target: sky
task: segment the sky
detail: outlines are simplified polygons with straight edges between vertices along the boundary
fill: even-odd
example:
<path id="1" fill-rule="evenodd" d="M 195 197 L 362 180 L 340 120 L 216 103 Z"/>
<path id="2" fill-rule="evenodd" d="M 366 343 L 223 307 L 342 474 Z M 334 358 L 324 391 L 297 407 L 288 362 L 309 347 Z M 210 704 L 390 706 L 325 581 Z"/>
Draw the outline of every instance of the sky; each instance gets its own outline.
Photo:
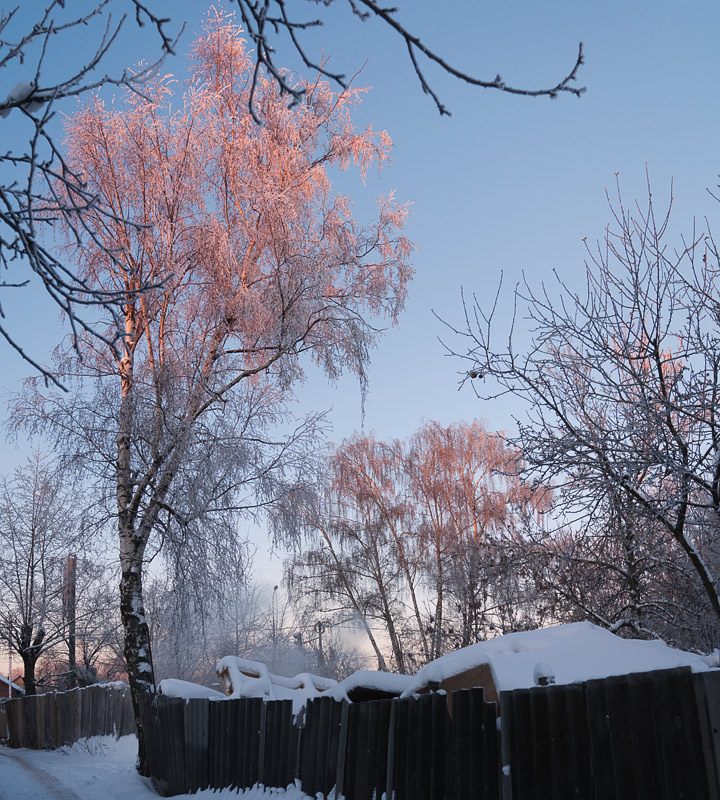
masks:
<path id="1" fill-rule="evenodd" d="M 325 14 L 326 27 L 310 31 L 305 44 L 311 58 L 329 57 L 329 66 L 352 75 L 362 68 L 353 85 L 372 87 L 356 116 L 358 127 L 371 123 L 388 131 L 394 143 L 392 164 L 363 184 L 357 174 L 341 175 L 337 187 L 354 199 L 359 218 L 371 216 L 374 196 L 392 190 L 413 206 L 406 232 L 417 248 L 413 260 L 415 275 L 399 325 L 386 332 L 372 358 L 368 399 L 363 420 L 358 382 L 347 376 L 333 385 L 311 368 L 306 382 L 297 388 L 297 412 L 329 409 L 330 439 L 337 442 L 364 426 L 382 438 L 407 437 L 427 418 L 446 423 L 481 418 L 491 430 L 513 430 L 513 415 L 524 412 L 514 401 L 480 402 L 468 388 L 458 391 L 460 365 L 438 339 L 461 350 L 462 345 L 436 317 L 463 326 L 461 291 L 490 303 L 504 274 L 501 317 L 510 317 L 512 286 L 525 274 L 532 285 L 554 280 L 553 271 L 574 286 L 583 280 L 586 245 L 601 239 L 611 216 L 606 196 L 619 181 L 627 204 L 647 196 L 646 174 L 650 176 L 655 201 L 663 208 L 674 185 L 673 231 L 687 232 L 694 218 L 713 220 L 719 208 L 706 189 L 717 186 L 720 70 L 716 39 L 720 24 L 720 6 L 716 2 L 652 0 L 607 0 L 603 3 L 514 0 L 494 4 L 472 0 L 399 0 L 399 19 L 433 49 L 461 68 L 491 81 L 498 72 L 507 83 L 530 88 L 554 85 L 573 67 L 579 41 L 584 43 L 586 61 L 577 82 L 588 89 L 582 97 L 526 98 L 466 86 L 428 67 L 425 75 L 453 116 L 441 118 L 418 84 L 402 42 L 377 20 L 362 24 L 346 10 L 344 0 L 337 0 L 327 11 L 320 3 L 293 3 L 302 15 Z M 37 286 L 0 295 L 12 329 L 36 358 L 45 361 L 62 334 L 55 311 Z M 156 37 L 129 20 L 104 65 L 106 71 L 152 58 L 159 51 Z M 179 0 L 171 5 L 150 0 L 148 6 L 172 14 L 173 26 L 188 22 L 175 57 L 167 59 L 166 70 L 182 73 L 185 54 L 208 6 L 199 0 Z M 0 391 L 15 392 L 32 369 L 0 343 Z M 8 472 L 28 451 L 27 441 L 0 445 L 0 472 Z M 60 69 L 88 47 L 90 35 L 53 54 L 48 67 Z M 17 114 L 0 121 L 0 147 L 17 146 L 22 134 Z M 22 78 L 21 67 L 0 74 L 0 94 Z M 286 42 L 279 42 L 277 60 L 295 68 L 296 60 Z M 33 15 L 37 3 L 22 3 L 20 17 Z"/>

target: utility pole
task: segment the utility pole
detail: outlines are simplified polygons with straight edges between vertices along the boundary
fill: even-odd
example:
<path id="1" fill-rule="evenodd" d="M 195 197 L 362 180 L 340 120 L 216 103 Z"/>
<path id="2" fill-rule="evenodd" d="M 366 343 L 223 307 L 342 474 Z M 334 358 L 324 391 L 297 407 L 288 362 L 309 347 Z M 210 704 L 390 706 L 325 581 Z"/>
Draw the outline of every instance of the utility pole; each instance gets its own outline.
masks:
<path id="1" fill-rule="evenodd" d="M 68 629 L 68 669 L 71 686 L 75 687 L 76 679 L 76 559 L 75 555 L 69 555 L 66 560 L 64 572 L 63 595 L 63 615 L 67 623 Z"/>
<path id="2" fill-rule="evenodd" d="M 315 629 L 318 634 L 318 659 L 320 664 L 323 665 L 325 664 L 325 659 L 323 649 L 323 642 L 322 638 L 325 628 L 325 624 L 319 619 L 315 624 Z"/>
<path id="3" fill-rule="evenodd" d="M 12 658 L 13 654 L 11 640 L 12 639 L 8 638 L 8 654 L 9 658 L 8 663 L 8 677 L 9 681 L 8 686 L 8 698 L 11 699 L 12 697 L 12 689 L 13 685 L 12 680 L 13 671 L 12 666 Z"/>

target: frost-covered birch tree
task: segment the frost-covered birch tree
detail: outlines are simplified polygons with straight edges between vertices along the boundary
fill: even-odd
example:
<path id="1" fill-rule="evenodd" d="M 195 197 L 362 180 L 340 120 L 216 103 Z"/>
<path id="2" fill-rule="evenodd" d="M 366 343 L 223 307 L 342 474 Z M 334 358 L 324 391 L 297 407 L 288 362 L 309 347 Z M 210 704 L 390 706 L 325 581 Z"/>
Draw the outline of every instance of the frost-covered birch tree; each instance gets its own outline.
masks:
<path id="1" fill-rule="evenodd" d="M 589 251 L 584 290 L 576 291 L 560 281 L 556 287 L 521 285 L 514 292 L 518 314 L 509 339 L 501 324 L 498 304 L 491 308 L 476 300 L 466 307 L 466 327 L 457 331 L 466 345 L 464 376 L 481 399 L 513 395 L 527 403 L 528 415 L 519 421 L 516 442 L 528 460 L 527 477 L 556 485 L 556 511 L 575 530 L 597 530 L 597 519 L 606 518 L 607 507 L 622 508 L 626 518 L 620 527 L 646 544 L 653 539 L 653 560 L 666 553 L 680 553 L 704 597 L 705 614 L 720 619 L 720 563 L 717 558 L 720 516 L 720 429 L 718 425 L 720 358 L 720 258 L 710 230 L 694 230 L 675 247 L 668 241 L 669 212 L 657 216 L 651 197 L 645 208 L 627 209 L 618 193 L 613 222 L 597 249 Z M 531 344 L 517 348 L 513 334 L 524 315 Z M 674 555 L 654 564 L 658 581 L 664 581 L 663 570 L 672 566 Z M 642 625 L 642 620 L 616 617 L 614 625 Z M 648 553 L 633 545 L 630 553 L 643 561 Z M 606 536 L 618 536 L 618 527 L 609 525 Z"/>
<path id="2" fill-rule="evenodd" d="M 298 517 L 307 535 L 305 550 L 298 550 L 289 561 L 288 578 L 298 602 L 331 621 L 361 625 L 373 649 L 379 668 L 409 672 L 454 648 L 481 641 L 493 632 L 517 629 L 529 615 L 509 551 L 518 522 L 547 507 L 548 491 L 533 491 L 518 477 L 523 461 L 517 450 L 506 446 L 503 435 L 487 431 L 479 421 L 448 425 L 429 420 L 406 441 L 379 442 L 372 434 L 358 434 L 333 448 L 313 488 L 298 504 Z"/>
<path id="3" fill-rule="evenodd" d="M 303 376 L 303 357 L 314 360 L 332 379 L 347 368 L 364 381 L 369 352 L 379 334 L 371 319 L 395 321 L 404 304 L 411 246 L 401 233 L 407 209 L 391 195 L 379 199 L 377 217 L 364 227 L 354 219 L 348 199 L 333 192 L 328 169 L 357 166 L 362 174 L 387 160 L 391 143 L 386 133 L 352 128 L 351 112 L 361 93 L 356 90 L 336 94 L 321 80 L 307 86 L 302 107 L 290 110 L 273 82 L 256 75 L 239 30 L 222 14 L 214 13 L 194 43 L 188 83 L 180 94 L 168 77 L 144 85 L 145 98 L 132 93 L 111 107 L 96 98 L 68 122 L 68 160 L 112 214 L 97 215 L 95 233 L 78 246 L 70 235 L 67 252 L 89 286 L 123 294 L 123 338 L 117 347 L 83 336 L 80 360 L 70 347 L 58 356 L 58 375 L 80 387 L 74 396 L 30 394 L 21 402 L 25 414 L 47 424 L 66 451 L 82 461 L 114 491 L 121 570 L 120 595 L 128 674 L 137 712 L 139 693 L 153 690 L 151 645 L 143 601 L 143 569 L 155 546 L 174 547 L 186 569 L 202 580 L 204 567 L 222 550 L 229 512 L 270 501 L 300 465 L 313 420 L 279 431 L 292 385 Z M 251 89 L 265 124 L 258 126 L 246 110 Z M 144 753 L 142 722 L 138 714 L 141 769 Z M 148 283 L 160 287 L 154 292 L 138 291 Z"/>

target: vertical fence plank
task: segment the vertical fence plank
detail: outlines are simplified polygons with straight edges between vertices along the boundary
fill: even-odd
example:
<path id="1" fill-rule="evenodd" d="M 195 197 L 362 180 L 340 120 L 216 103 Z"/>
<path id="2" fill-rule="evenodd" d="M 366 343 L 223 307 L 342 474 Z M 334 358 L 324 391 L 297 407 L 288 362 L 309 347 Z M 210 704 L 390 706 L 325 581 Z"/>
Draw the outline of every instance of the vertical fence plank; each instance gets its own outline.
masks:
<path id="1" fill-rule="evenodd" d="M 408 717 L 411 698 L 397 700 L 397 707 L 395 721 L 395 747 L 394 776 L 394 787 L 397 800 L 407 797 L 407 745 Z"/>
<path id="2" fill-rule="evenodd" d="M 445 795 L 445 776 L 448 753 L 447 748 L 448 708 L 446 695 L 438 693 L 431 693 L 431 728 L 432 734 L 430 759 L 430 797 L 434 800 L 441 800 Z"/>
<path id="3" fill-rule="evenodd" d="M 208 717 L 209 767 L 208 784 L 210 789 L 218 789 L 219 776 L 221 759 L 222 717 L 224 713 L 223 708 L 228 701 L 222 701 L 214 703 L 210 703 L 208 707 Z"/>
<path id="4" fill-rule="evenodd" d="M 465 768 L 468 772 L 469 791 L 471 797 L 484 798 L 484 777 L 485 769 L 482 730 L 483 721 L 482 705 L 484 701 L 484 690 L 465 689 L 468 705 L 467 728 L 464 734 L 467 751 Z"/>
<path id="5" fill-rule="evenodd" d="M 294 729 L 292 709 L 292 701 L 285 700 L 280 702 L 280 717 L 279 722 L 280 728 L 279 751 L 279 765 L 278 784 L 281 788 L 285 788 L 292 783 L 295 777 L 295 764 L 294 762 L 296 754 L 293 748 L 294 741 L 292 735 Z"/>
<path id="6" fill-rule="evenodd" d="M 597 800 L 623 800 L 617 796 L 615 784 L 615 777 L 611 733 L 610 729 L 611 721 L 608 711 L 604 680 L 591 680 L 586 683 L 586 703 L 589 727 L 595 792 Z"/>
<path id="7" fill-rule="evenodd" d="M 652 735 L 652 726 L 647 726 L 647 713 L 652 714 L 651 708 L 646 709 L 644 717 L 633 720 L 629 712 L 630 707 L 629 688 L 625 675 L 606 679 L 605 686 L 608 713 L 610 720 L 610 737 L 612 745 L 616 790 L 619 798 L 623 800 L 640 800 L 636 776 L 636 757 L 633 741 L 632 728 L 635 723 L 643 728 L 649 727 Z"/>
<path id="8" fill-rule="evenodd" d="M 343 781 L 341 790 L 346 800 L 355 800 L 356 794 L 356 786 L 357 760 L 359 725 L 359 713 L 360 705 L 356 703 L 348 705 L 347 712 L 347 727 L 345 741 L 345 751 L 343 775 Z"/>
<path id="9" fill-rule="evenodd" d="M 187 792 L 193 792 L 207 788 L 208 784 L 208 771 L 209 739 L 208 734 L 209 700 L 202 698 L 188 699 L 183 708 L 185 740 L 184 741 L 184 756 L 186 765 L 187 787 Z"/>
<path id="10" fill-rule="evenodd" d="M 340 704 L 340 716 L 338 742 L 338 761 L 336 771 L 335 785 L 337 794 L 344 793 L 346 784 L 345 776 L 346 772 L 348 737 L 349 717 L 349 703 L 343 700 Z"/>
<path id="11" fill-rule="evenodd" d="M 466 734 L 469 724 L 469 696 L 466 690 L 452 692 L 452 705 L 453 709 L 451 731 L 451 749 L 453 756 L 451 768 L 451 779 L 452 791 L 449 795 L 456 800 L 461 800 L 469 796 L 469 784 L 467 766 L 470 755 Z"/>
<path id="12" fill-rule="evenodd" d="M 501 724 L 500 769 L 500 795 L 503 800 L 513 800 L 513 772 L 512 743 L 511 736 L 512 732 L 514 693 L 509 691 L 500 693 L 500 720 Z M 457 800 L 453 794 L 450 800 Z"/>
<path id="13" fill-rule="evenodd" d="M 701 755 L 702 747 L 691 676 L 689 667 L 675 670 L 660 671 L 648 673 L 654 702 L 656 726 L 667 796 L 681 800 L 703 800 L 708 797 L 707 777 Z"/>
<path id="14" fill-rule="evenodd" d="M 568 796 L 585 800 L 595 800 L 590 733 L 588 723 L 588 715 L 584 684 L 572 684 L 564 687 L 555 687 L 555 692 L 558 698 L 563 697 L 566 705 L 566 716 L 570 746 L 567 764 L 568 786 Z"/>
<path id="15" fill-rule="evenodd" d="M 714 800 L 720 800 L 720 707 L 718 703 L 720 699 L 720 672 L 698 673 L 692 676 L 696 697 L 696 704 L 703 747 L 703 752 L 710 796 Z"/>
<path id="16" fill-rule="evenodd" d="M 341 718 L 341 704 L 331 698 L 321 696 L 319 700 L 323 710 L 321 714 L 322 726 L 320 756 L 324 766 L 320 791 L 327 795 L 335 785 L 339 752 L 339 733 Z"/>
<path id="17" fill-rule="evenodd" d="M 418 697 L 415 702 L 416 719 L 417 721 L 410 734 L 412 741 L 408 741 L 415 762 L 413 768 L 415 783 L 415 796 L 417 800 L 429 800 L 430 796 L 431 763 L 432 753 L 432 694 L 423 694 Z"/>
<path id="18" fill-rule="evenodd" d="M 376 715 L 376 727 L 374 739 L 371 743 L 373 747 L 373 756 L 374 764 L 372 788 L 375 793 L 376 798 L 381 798 L 387 787 L 388 775 L 388 754 L 390 739 L 392 702 L 388 699 L 375 701 Z"/>
<path id="19" fill-rule="evenodd" d="M 265 786 L 274 787 L 278 785 L 277 780 L 277 747 L 276 736 L 278 732 L 278 722 L 276 718 L 278 709 L 278 701 L 265 702 L 266 717 L 264 741 L 264 755 L 263 782 Z"/>
<path id="20" fill-rule="evenodd" d="M 405 760 L 405 795 L 398 800 L 408 800 L 416 798 L 418 793 L 417 751 L 416 746 L 417 734 L 419 723 L 418 697 L 408 697 L 407 702 L 407 718 L 404 738 Z"/>
<path id="21" fill-rule="evenodd" d="M 231 700 L 221 701 L 228 704 L 227 734 L 227 773 L 225 777 L 227 787 L 236 788 L 242 786 L 242 761 L 240 749 L 241 745 L 241 705 L 242 701 L 239 697 Z"/>
<path id="22" fill-rule="evenodd" d="M 258 782 L 264 784 L 265 778 L 264 769 L 265 747 L 265 743 L 267 723 L 267 703 L 262 701 L 259 710 L 258 742 L 259 746 L 258 755 Z"/>
<path id="23" fill-rule="evenodd" d="M 630 718 L 629 725 L 633 742 L 634 762 L 638 792 L 641 797 L 664 798 L 660 755 L 657 744 L 656 723 L 653 698 L 647 674 L 642 673 L 626 676 L 628 688 L 627 699 Z"/>
<path id="24" fill-rule="evenodd" d="M 275 701 L 264 702 L 264 720 L 263 731 L 260 744 L 261 748 L 262 774 L 261 782 L 266 786 L 273 786 L 272 742 L 275 710 Z"/>
<path id="25" fill-rule="evenodd" d="M 544 688 L 528 689 L 530 709 L 530 715 L 533 761 L 534 767 L 533 774 L 534 796 L 539 798 L 546 797 L 552 797 L 553 733 L 550 727 L 550 720 L 548 702 L 548 694 Z"/>
<path id="26" fill-rule="evenodd" d="M 304 725 L 301 740 L 300 778 L 304 792 L 310 794 L 310 787 L 315 786 L 315 771 L 317 747 L 317 726 L 314 722 L 318 707 L 315 700 L 307 701 L 305 708 Z"/>
<path id="27" fill-rule="evenodd" d="M 37 695 L 35 699 L 35 724 L 37 731 L 37 745 L 39 749 L 45 749 L 52 746 L 48 741 L 46 721 L 46 709 L 48 709 L 48 695 Z"/>
<path id="28" fill-rule="evenodd" d="M 549 686 L 536 690 L 544 692 L 547 701 L 549 728 L 548 733 L 551 739 L 552 759 L 551 791 L 553 797 L 574 797 L 574 782 L 573 755 L 571 733 L 571 726 L 566 699 L 568 694 L 565 686 Z"/>
<path id="29" fill-rule="evenodd" d="M 485 701 L 485 692 L 483 688 L 468 689 L 469 709 L 469 721 L 470 727 L 468 733 L 471 756 L 471 791 L 475 791 L 475 796 L 481 798 L 487 798 L 487 784 L 491 773 L 497 769 L 495 759 L 491 764 L 488 760 L 491 751 L 497 758 L 496 740 L 497 730 L 493 712 L 492 728 L 486 735 L 486 708 L 492 709 Z M 494 743 L 495 747 L 490 746 Z"/>
<path id="30" fill-rule="evenodd" d="M 513 797 L 518 798 L 532 797 L 534 792 L 534 779 L 533 729 L 531 725 L 530 698 L 530 690 L 515 690 L 513 694 L 511 729 L 511 770 L 513 793 Z"/>
<path id="31" fill-rule="evenodd" d="M 262 782 L 263 778 L 262 771 L 262 763 L 261 758 L 265 756 L 262 744 L 263 726 L 265 714 L 263 709 L 264 701 L 260 698 L 251 698 L 257 701 L 252 704 L 252 711 L 251 722 L 253 734 L 252 746 L 253 778 L 253 784 Z"/>
<path id="32" fill-rule="evenodd" d="M 183 754 L 184 726 L 183 712 L 184 700 L 159 696 L 155 700 L 156 705 L 158 724 L 161 737 L 161 754 L 166 764 L 165 776 L 169 795 L 184 793 L 186 784 Z"/>
<path id="33" fill-rule="evenodd" d="M 370 737 L 371 733 L 370 729 L 372 704 L 368 702 L 355 704 L 355 714 L 351 716 L 357 729 L 356 747 L 354 755 L 355 763 L 355 775 L 354 790 L 351 796 L 355 800 L 367 800 L 370 796 Z"/>
<path id="34" fill-rule="evenodd" d="M 501 795 L 500 784 L 500 738 L 498 728 L 498 707 L 496 703 L 485 700 L 482 705 L 483 723 L 482 730 L 486 767 L 484 784 L 486 800 L 500 800 Z"/>
<path id="35" fill-rule="evenodd" d="M 239 699 L 237 702 L 237 723 L 238 727 L 237 732 L 237 738 L 236 755 L 238 766 L 238 784 L 241 789 L 245 789 L 253 784 L 249 782 L 250 776 L 250 767 L 249 769 L 251 736 L 248 727 L 248 705 L 246 699 Z M 226 701 L 216 701 L 219 702 L 228 702 Z"/>
<path id="36" fill-rule="evenodd" d="M 141 693 L 138 698 L 139 712 L 145 732 L 146 754 L 152 784 L 156 792 L 162 796 L 167 796 L 168 792 L 166 773 L 166 763 L 163 756 L 163 746 L 162 731 L 160 730 L 156 704 L 156 697 L 148 693 Z"/>

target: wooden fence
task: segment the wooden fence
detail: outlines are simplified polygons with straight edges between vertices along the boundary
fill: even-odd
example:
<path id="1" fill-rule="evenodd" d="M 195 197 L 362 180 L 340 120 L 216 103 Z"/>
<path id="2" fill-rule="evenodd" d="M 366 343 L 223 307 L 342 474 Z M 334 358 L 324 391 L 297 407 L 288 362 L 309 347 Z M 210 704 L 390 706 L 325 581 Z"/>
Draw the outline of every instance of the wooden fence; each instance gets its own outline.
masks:
<path id="1" fill-rule="evenodd" d="M 485 702 L 482 688 L 402 699 L 347 703 L 321 697 L 308 703 L 303 718 L 294 720 L 290 701 L 181 699 L 147 695 L 140 702 L 147 736 L 148 763 L 156 791 L 165 796 L 206 788 L 249 787 L 257 783 L 284 788 L 298 778 L 307 795 L 328 797 L 333 789 L 348 800 L 370 800 L 384 796 L 404 800 L 634 800 L 720 800 L 720 670 L 695 675 L 685 668 L 501 693 L 499 725 L 494 704 Z M 134 732 L 129 693 L 100 687 L 20 699 L 7 702 L 11 747 L 55 747 L 94 734 Z"/>
<path id="2" fill-rule="evenodd" d="M 84 737 L 109 734 L 118 736 L 135 733 L 134 717 L 129 689 L 115 684 L 91 686 L 59 693 L 50 693 L 13 699 L 4 703 L 8 724 L 9 746 L 14 748 L 49 749 L 70 744 Z"/>
<path id="3" fill-rule="evenodd" d="M 504 800 L 532 800 L 576 798 L 587 800 L 713 800 L 720 798 L 720 672 L 692 674 L 689 667 L 608 678 L 570 685 L 543 687 L 501 693 L 503 792 Z"/>
<path id="4" fill-rule="evenodd" d="M 306 794 L 328 796 L 333 788 L 349 800 L 370 800 L 385 794 L 398 800 L 468 800 L 499 800 L 498 746 L 496 704 L 485 702 L 482 688 L 453 692 L 451 716 L 446 695 L 437 693 L 404 699 L 370 701 L 351 704 L 321 697 L 307 703 L 303 721 L 293 723 L 291 701 L 264 701 L 254 698 L 219 701 L 202 699 L 144 698 L 142 713 L 147 736 L 149 768 L 156 791 L 165 796 L 207 788 L 248 787 L 260 782 L 267 786 L 284 787 L 299 779 Z"/>
<path id="5" fill-rule="evenodd" d="M 346 704 L 322 697 L 307 703 L 304 721 L 293 723 L 290 701 L 266 703 L 259 699 L 217 701 L 146 697 L 143 710 L 148 738 L 149 766 L 157 792 L 166 795 L 195 791 L 202 788 L 247 787 L 257 783 L 283 788 L 298 778 L 306 794 L 328 797 L 333 789 L 348 800 L 370 800 L 384 796 L 402 800 L 571 800 L 720 800 L 720 671 L 692 675 L 688 667 L 564 685 L 501 693 L 501 724 L 497 723 L 495 703 L 485 703 L 482 688 L 450 693 L 451 714 L 445 694 L 433 693 L 412 698 Z"/>

